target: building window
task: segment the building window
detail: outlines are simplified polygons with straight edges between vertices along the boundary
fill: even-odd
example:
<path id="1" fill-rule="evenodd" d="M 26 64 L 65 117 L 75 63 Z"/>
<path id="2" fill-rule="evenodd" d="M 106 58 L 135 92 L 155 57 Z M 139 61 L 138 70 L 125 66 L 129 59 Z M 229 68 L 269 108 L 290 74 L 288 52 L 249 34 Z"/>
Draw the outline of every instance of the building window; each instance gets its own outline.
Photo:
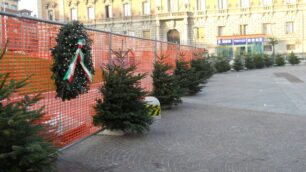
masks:
<path id="1" fill-rule="evenodd" d="M 272 27 L 271 23 L 264 23 L 263 26 L 263 34 L 273 35 L 272 34 Z"/>
<path id="2" fill-rule="evenodd" d="M 143 11 L 143 15 L 150 15 L 150 5 L 148 1 L 146 1 L 142 3 Z"/>
<path id="3" fill-rule="evenodd" d="M 264 51 L 272 51 L 272 45 L 264 45 Z"/>
<path id="4" fill-rule="evenodd" d="M 150 31 L 143 31 L 143 38 L 147 39 L 151 39 Z"/>
<path id="5" fill-rule="evenodd" d="M 88 6 L 87 11 L 88 20 L 94 20 L 95 18 L 95 12 L 94 7 L 89 7 Z"/>
<path id="6" fill-rule="evenodd" d="M 227 9 L 227 0 L 218 0 L 218 8 L 221 9 Z"/>
<path id="7" fill-rule="evenodd" d="M 52 21 L 54 20 L 53 14 L 54 16 L 53 10 L 49 10 L 48 13 L 48 19 Z"/>
<path id="8" fill-rule="evenodd" d="M 273 0 L 262 0 L 263 7 L 264 6 L 272 6 L 273 2 Z"/>
<path id="9" fill-rule="evenodd" d="M 296 0 L 285 0 L 285 3 L 288 4 L 296 4 Z"/>
<path id="10" fill-rule="evenodd" d="M 76 8 L 72 8 L 71 11 L 71 20 L 77 20 L 77 9 Z"/>
<path id="11" fill-rule="evenodd" d="M 240 35 L 246 35 L 247 33 L 247 31 L 248 25 L 240 25 Z"/>
<path id="12" fill-rule="evenodd" d="M 249 8 L 249 7 L 250 3 L 249 5 L 249 0 L 240 0 L 240 7 L 243 8 Z"/>
<path id="13" fill-rule="evenodd" d="M 223 36 L 224 32 L 224 26 L 218 26 L 218 36 Z"/>
<path id="14" fill-rule="evenodd" d="M 123 7 L 123 14 L 126 18 L 126 16 L 131 16 L 131 6 L 128 2 L 127 4 L 124 4 Z"/>
<path id="15" fill-rule="evenodd" d="M 293 50 L 295 50 L 295 44 L 287 44 L 286 46 L 288 51 Z"/>
<path id="16" fill-rule="evenodd" d="M 292 22 L 286 22 L 286 34 L 289 34 L 294 33 L 294 23 Z"/>
<path id="17" fill-rule="evenodd" d="M 198 29 L 197 27 L 197 31 L 196 34 L 197 40 L 204 40 L 205 36 L 205 29 L 203 27 L 199 27 Z"/>
<path id="18" fill-rule="evenodd" d="M 12 4 L 11 7 L 11 9 L 17 10 L 18 6 L 17 8 L 17 5 Z"/>
<path id="19" fill-rule="evenodd" d="M 105 8 L 105 17 L 108 18 L 112 18 L 112 6 L 110 5 L 106 5 Z"/>
<path id="20" fill-rule="evenodd" d="M 206 8 L 206 4 L 205 0 L 197 0 L 197 10 L 205 10 Z"/>

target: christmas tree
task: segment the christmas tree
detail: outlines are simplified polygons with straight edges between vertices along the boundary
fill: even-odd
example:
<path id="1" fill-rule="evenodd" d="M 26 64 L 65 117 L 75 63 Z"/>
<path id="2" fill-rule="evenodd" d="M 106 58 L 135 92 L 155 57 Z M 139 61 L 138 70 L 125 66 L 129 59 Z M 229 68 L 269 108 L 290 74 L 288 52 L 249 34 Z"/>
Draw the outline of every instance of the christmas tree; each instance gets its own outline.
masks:
<path id="1" fill-rule="evenodd" d="M 262 58 L 262 54 L 254 54 L 253 57 L 255 68 L 260 69 L 264 67 L 265 66 L 263 56 Z"/>
<path id="2" fill-rule="evenodd" d="M 245 56 L 245 67 L 248 69 L 254 69 L 255 67 L 254 60 L 252 56 L 248 54 Z"/>
<path id="3" fill-rule="evenodd" d="M 284 66 L 286 62 L 285 61 L 284 57 L 280 54 L 276 54 L 275 61 L 276 66 Z"/>
<path id="4" fill-rule="evenodd" d="M 176 105 L 181 102 L 180 87 L 177 83 L 177 76 L 173 75 L 171 71 L 172 67 L 168 64 L 163 61 L 166 57 L 165 55 L 161 55 L 158 59 L 154 64 L 154 69 L 152 77 L 153 79 L 153 89 L 152 96 L 156 97 L 160 102 L 162 108 L 167 107 L 171 107 L 172 105 Z"/>
<path id="5" fill-rule="evenodd" d="M 189 87 L 191 83 L 190 82 L 190 78 L 188 77 L 192 77 L 190 75 L 189 63 L 184 60 L 185 53 L 180 51 L 178 59 L 176 61 L 176 69 L 174 71 L 174 75 L 177 77 L 178 81 L 177 83 L 180 87 L 180 92 L 179 94 L 183 96 L 183 95 L 187 95 L 189 91 Z"/>
<path id="6" fill-rule="evenodd" d="M 273 57 L 269 57 L 269 55 L 265 54 L 264 55 L 264 59 L 265 67 L 270 67 L 274 65 L 274 61 Z"/>
<path id="7" fill-rule="evenodd" d="M 57 45 L 53 48 L 51 52 L 54 59 L 54 63 L 51 69 L 53 73 L 52 78 L 55 82 L 57 97 L 61 97 L 63 101 L 64 100 L 69 100 L 75 98 L 80 94 L 86 93 L 89 89 L 89 84 L 92 80 L 92 76 L 94 73 L 94 69 L 91 57 L 91 47 L 92 41 L 89 39 L 84 26 L 77 21 L 73 21 L 73 22 L 63 26 L 58 34 L 56 39 Z"/>
<path id="8" fill-rule="evenodd" d="M 295 65 L 300 63 L 300 61 L 298 57 L 292 52 L 291 52 L 288 58 L 288 60 L 291 65 Z"/>
<path id="9" fill-rule="evenodd" d="M 191 60 L 191 68 L 194 68 L 196 72 L 198 72 L 202 81 L 202 83 L 205 83 L 207 79 L 208 79 L 213 75 L 214 71 L 214 70 L 211 63 L 207 60 L 209 59 L 203 57 L 203 55 L 201 55 L 195 59 Z"/>
<path id="10" fill-rule="evenodd" d="M 239 71 L 244 69 L 243 61 L 241 57 L 239 56 L 237 56 L 234 60 L 234 62 L 233 67 L 235 71 Z"/>
<path id="11" fill-rule="evenodd" d="M 188 89 L 187 94 L 190 95 L 194 95 L 201 91 L 203 87 L 204 86 L 200 83 L 204 83 L 207 81 L 205 80 L 201 77 L 201 75 L 202 73 L 196 70 L 198 69 L 191 67 L 190 67 L 188 71 L 187 72 L 188 76 L 187 80 L 188 78 L 188 82 L 187 89 Z"/>
<path id="12" fill-rule="evenodd" d="M 102 126 L 106 129 L 113 130 L 121 130 L 127 133 L 141 133 L 146 130 L 149 130 L 149 125 L 153 122 L 145 103 L 142 99 L 148 94 L 140 86 L 140 80 L 145 78 L 145 74 L 135 74 L 136 65 L 130 64 L 132 65 L 126 63 L 126 58 L 129 51 L 113 51 L 116 57 L 114 58 L 112 63 L 106 66 L 103 70 L 104 84 L 100 91 L 101 91 L 103 99 L 98 99 L 95 108 L 96 114 L 93 118 L 94 124 L 98 126 Z"/>
<path id="13" fill-rule="evenodd" d="M 41 136 L 44 129 L 38 122 L 43 115 L 42 110 L 44 109 L 30 110 L 30 107 L 40 100 L 40 96 L 25 96 L 21 101 L 10 101 L 10 96 L 26 85 L 26 79 L 21 81 L 10 80 L 8 72 L 4 74 L 0 73 L 0 172 L 38 172 L 51 171 L 54 162 L 57 156 L 56 151 L 52 144 Z M 3 55 L 2 53 L 0 60 Z"/>
<path id="14" fill-rule="evenodd" d="M 214 65 L 217 72 L 221 73 L 229 71 L 231 68 L 230 64 L 229 63 L 229 59 L 226 57 L 217 57 L 216 62 L 215 60 L 215 65 Z"/>

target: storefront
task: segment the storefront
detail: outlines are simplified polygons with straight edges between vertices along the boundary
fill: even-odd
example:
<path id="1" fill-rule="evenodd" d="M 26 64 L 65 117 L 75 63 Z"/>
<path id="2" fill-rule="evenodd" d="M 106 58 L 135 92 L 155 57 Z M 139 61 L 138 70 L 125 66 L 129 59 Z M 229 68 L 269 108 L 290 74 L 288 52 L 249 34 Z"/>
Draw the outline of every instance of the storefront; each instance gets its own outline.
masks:
<path id="1" fill-rule="evenodd" d="M 259 54 L 263 53 L 263 49 L 266 36 L 267 35 L 241 35 L 239 36 L 221 36 L 217 38 L 217 46 L 218 44 L 217 52 L 218 56 L 222 56 L 231 58 L 232 59 L 236 56 L 244 54 Z"/>

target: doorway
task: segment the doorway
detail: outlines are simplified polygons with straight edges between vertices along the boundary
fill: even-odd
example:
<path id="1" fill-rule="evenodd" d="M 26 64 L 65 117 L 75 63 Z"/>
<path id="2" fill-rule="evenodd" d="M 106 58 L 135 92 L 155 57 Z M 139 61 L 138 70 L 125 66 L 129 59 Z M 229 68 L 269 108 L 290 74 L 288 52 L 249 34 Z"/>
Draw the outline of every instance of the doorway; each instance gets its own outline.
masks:
<path id="1" fill-rule="evenodd" d="M 175 29 L 171 29 L 173 30 L 169 30 L 167 33 L 167 41 L 170 42 L 180 44 L 180 33 Z"/>

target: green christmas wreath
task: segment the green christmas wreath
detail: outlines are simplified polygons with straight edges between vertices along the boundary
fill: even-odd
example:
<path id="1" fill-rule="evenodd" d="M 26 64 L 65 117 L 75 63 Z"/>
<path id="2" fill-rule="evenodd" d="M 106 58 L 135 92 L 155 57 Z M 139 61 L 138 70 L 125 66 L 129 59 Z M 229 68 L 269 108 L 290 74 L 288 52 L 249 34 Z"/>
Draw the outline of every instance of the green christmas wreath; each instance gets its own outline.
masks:
<path id="1" fill-rule="evenodd" d="M 74 21 L 63 26 L 57 36 L 56 40 L 57 44 L 51 51 L 54 61 L 51 69 L 53 73 L 51 78 L 55 81 L 56 91 L 56 97 L 60 97 L 63 101 L 68 100 L 75 98 L 80 94 L 86 93 L 89 89 L 89 85 L 92 81 L 92 76 L 94 73 L 94 69 L 92 59 L 91 51 L 91 47 L 92 41 L 88 37 L 88 35 L 83 25 L 77 21 Z"/>

